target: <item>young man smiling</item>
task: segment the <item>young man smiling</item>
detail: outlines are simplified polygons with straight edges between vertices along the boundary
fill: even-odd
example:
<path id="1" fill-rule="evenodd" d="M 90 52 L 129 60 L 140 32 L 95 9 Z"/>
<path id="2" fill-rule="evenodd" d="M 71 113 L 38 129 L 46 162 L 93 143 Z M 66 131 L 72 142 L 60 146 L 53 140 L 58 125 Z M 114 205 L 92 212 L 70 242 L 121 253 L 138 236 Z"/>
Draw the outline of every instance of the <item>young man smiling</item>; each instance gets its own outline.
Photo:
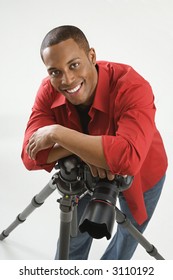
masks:
<path id="1" fill-rule="evenodd" d="M 119 196 L 120 206 L 122 210 L 138 229 L 143 233 L 153 213 L 160 196 L 164 181 L 167 164 L 167 159 L 163 143 L 154 121 L 155 113 L 154 97 L 149 83 L 143 78 L 130 66 L 123 64 L 103 61 L 97 62 L 95 50 L 91 48 L 83 32 L 75 26 L 60 26 L 50 31 L 45 37 L 41 46 L 41 57 L 47 69 L 49 76 L 43 80 L 37 94 L 30 118 L 26 129 L 23 146 L 22 158 L 25 165 L 29 170 L 44 169 L 50 172 L 58 160 L 72 154 L 77 155 L 80 159 L 89 165 L 92 175 L 109 180 L 113 180 L 116 174 L 134 176 L 133 185 Z M 118 225 L 116 232 L 101 259 L 131 259 L 137 246 L 136 240 L 124 229 Z M 86 233 L 79 233 L 77 237 L 71 238 L 70 251 L 70 259 L 87 259 L 92 242 L 92 238 Z M 80 200 L 78 208 L 78 217 L 80 218 L 91 197 L 87 196 Z M 58 259 L 58 250 L 55 258 Z"/>

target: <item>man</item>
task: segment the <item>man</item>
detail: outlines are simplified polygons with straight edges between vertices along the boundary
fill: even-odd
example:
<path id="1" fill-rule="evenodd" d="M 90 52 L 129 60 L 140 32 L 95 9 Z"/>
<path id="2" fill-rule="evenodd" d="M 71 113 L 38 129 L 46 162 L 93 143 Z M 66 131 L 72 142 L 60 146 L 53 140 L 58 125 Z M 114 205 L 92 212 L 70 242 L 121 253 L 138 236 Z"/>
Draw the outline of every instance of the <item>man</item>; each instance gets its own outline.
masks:
<path id="1" fill-rule="evenodd" d="M 143 233 L 153 213 L 160 196 L 164 181 L 167 164 L 167 158 L 161 137 L 156 127 L 154 119 L 156 110 L 152 90 L 148 82 L 137 73 L 132 67 L 122 64 L 102 61 L 97 63 L 95 50 L 89 46 L 87 39 L 81 30 L 73 26 L 60 26 L 50 31 L 45 37 L 41 46 L 41 57 L 47 69 L 49 76 L 43 80 L 37 94 L 30 118 L 27 126 L 23 145 L 22 158 L 25 165 L 29 170 L 44 169 L 50 172 L 58 160 L 72 154 L 76 155 L 90 167 L 92 175 L 109 180 L 113 180 L 116 174 L 134 176 L 132 187 L 120 194 L 119 199 L 121 209 L 138 229 Z M 130 259 L 138 245 L 135 239 L 124 229 L 118 225 L 117 230 L 101 259 Z M 92 237 L 85 233 L 79 233 L 77 237 L 71 238 L 70 253 L 70 259 L 87 259 L 92 241 Z M 87 196 L 80 200 L 77 213 L 80 218 L 90 198 Z M 55 258 L 58 259 L 58 250 Z"/>

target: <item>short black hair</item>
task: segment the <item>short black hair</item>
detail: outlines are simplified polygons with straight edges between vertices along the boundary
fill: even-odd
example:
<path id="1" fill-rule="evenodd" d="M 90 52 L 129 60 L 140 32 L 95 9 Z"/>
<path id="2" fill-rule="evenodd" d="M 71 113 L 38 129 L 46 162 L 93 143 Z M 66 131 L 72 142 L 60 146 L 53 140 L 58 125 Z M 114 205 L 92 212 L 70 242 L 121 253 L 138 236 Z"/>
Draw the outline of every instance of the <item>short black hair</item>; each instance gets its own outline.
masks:
<path id="1" fill-rule="evenodd" d="M 43 60 L 43 53 L 44 49 L 50 46 L 55 45 L 59 43 L 68 39 L 72 39 L 80 46 L 78 47 L 82 48 L 87 54 L 89 50 L 90 49 L 88 41 L 85 35 L 78 27 L 70 25 L 64 25 L 55 28 L 48 32 L 44 38 L 41 45 L 40 52 L 40 53 Z"/>

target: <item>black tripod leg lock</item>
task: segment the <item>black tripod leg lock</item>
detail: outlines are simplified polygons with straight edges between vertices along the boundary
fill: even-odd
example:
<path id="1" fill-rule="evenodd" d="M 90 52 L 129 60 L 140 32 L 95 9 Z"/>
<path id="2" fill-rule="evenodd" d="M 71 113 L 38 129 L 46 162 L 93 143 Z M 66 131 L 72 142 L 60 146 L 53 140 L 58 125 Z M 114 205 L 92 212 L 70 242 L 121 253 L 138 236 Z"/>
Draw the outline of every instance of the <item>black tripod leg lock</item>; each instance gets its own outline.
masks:
<path id="1" fill-rule="evenodd" d="M 37 196 L 38 195 L 34 196 L 31 202 L 34 207 L 37 208 L 41 206 L 44 202 L 45 201 L 41 202 L 37 202 L 36 198 Z"/>
<path id="2" fill-rule="evenodd" d="M 148 254 L 152 256 L 156 256 L 154 255 L 158 253 L 158 252 L 156 248 L 152 245 L 152 250 L 151 251 L 147 251 Z"/>
<path id="3" fill-rule="evenodd" d="M 20 218 L 20 214 L 15 218 L 21 223 L 25 222 L 26 219 L 22 219 Z"/>
<path id="4" fill-rule="evenodd" d="M 2 240 L 9 236 L 9 234 L 5 234 L 5 229 L 1 234 L 1 239 L 0 240 Z"/>

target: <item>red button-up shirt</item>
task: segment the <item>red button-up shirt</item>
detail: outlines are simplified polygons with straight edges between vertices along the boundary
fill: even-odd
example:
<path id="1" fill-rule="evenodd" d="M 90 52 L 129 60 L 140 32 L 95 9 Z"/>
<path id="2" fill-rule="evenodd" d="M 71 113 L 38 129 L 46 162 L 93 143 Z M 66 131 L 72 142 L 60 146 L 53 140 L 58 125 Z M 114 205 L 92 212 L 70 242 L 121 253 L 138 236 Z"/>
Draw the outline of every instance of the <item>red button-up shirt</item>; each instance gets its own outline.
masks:
<path id="1" fill-rule="evenodd" d="M 104 153 L 108 165 L 113 174 L 134 175 L 134 180 L 131 187 L 123 193 L 134 217 L 139 224 L 143 223 L 146 219 L 147 215 L 143 197 L 143 192 L 147 191 L 157 183 L 165 173 L 167 166 L 167 158 L 161 137 L 156 127 L 154 119 L 156 109 L 154 103 L 154 97 L 149 83 L 143 78 L 131 67 L 127 65 L 101 61 L 97 63 L 98 69 L 98 82 L 94 101 L 89 111 L 90 121 L 88 127 L 88 131 L 90 135 L 101 135 Z M 39 152 L 36 160 L 29 159 L 26 150 L 26 146 L 30 137 L 38 128 L 56 123 L 75 130 L 82 132 L 82 128 L 80 122 L 79 117 L 74 105 L 68 102 L 65 97 L 54 89 L 51 84 L 49 78 L 45 78 L 42 83 L 38 91 L 29 121 L 26 129 L 22 153 L 22 158 L 25 165 L 29 170 L 44 169 L 50 172 L 55 165 L 46 163 L 50 148 Z"/>

